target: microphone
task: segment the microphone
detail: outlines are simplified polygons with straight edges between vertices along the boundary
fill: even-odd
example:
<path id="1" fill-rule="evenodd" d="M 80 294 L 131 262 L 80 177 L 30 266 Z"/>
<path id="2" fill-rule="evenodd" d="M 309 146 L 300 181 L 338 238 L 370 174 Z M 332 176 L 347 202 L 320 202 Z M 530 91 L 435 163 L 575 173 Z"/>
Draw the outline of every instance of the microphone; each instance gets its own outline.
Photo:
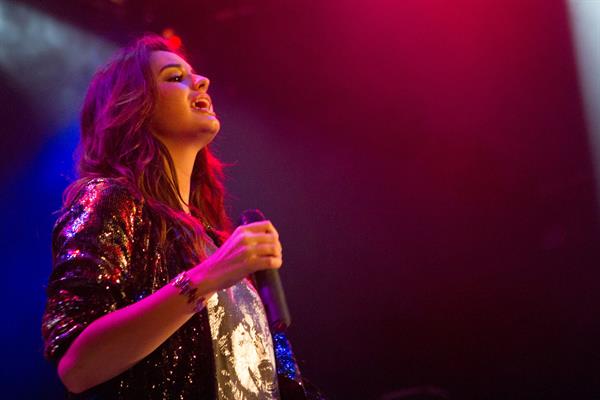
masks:
<path id="1" fill-rule="evenodd" d="M 284 332 L 288 328 L 291 323 L 291 318 L 279 274 L 279 270 L 262 270 L 254 273 L 253 275 L 259 295 L 265 307 L 268 322 L 272 333 Z M 249 209 L 242 212 L 239 220 L 238 225 L 245 225 L 254 222 L 266 220 L 264 215 L 259 209 Z"/>

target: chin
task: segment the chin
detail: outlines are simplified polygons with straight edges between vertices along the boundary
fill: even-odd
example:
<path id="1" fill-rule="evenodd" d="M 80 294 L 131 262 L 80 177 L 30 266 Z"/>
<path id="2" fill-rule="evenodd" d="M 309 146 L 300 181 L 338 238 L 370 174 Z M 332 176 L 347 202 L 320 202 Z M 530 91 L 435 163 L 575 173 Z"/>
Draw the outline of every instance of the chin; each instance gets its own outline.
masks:
<path id="1" fill-rule="evenodd" d="M 213 135 L 215 135 L 219 132 L 220 128 L 220 122 L 218 119 L 214 118 L 214 120 L 212 120 L 210 125 L 213 132 Z"/>
<path id="2" fill-rule="evenodd" d="M 202 147 L 207 144 L 211 142 L 220 130 L 220 125 L 218 120 L 216 120 L 211 123 L 203 125 L 200 129 L 195 132 L 194 136 L 202 145 Z"/>
<path id="3" fill-rule="evenodd" d="M 209 134 L 216 135 L 220 129 L 220 122 L 217 118 L 213 118 L 203 121 L 202 125 L 199 129 L 199 131 L 203 134 Z"/>

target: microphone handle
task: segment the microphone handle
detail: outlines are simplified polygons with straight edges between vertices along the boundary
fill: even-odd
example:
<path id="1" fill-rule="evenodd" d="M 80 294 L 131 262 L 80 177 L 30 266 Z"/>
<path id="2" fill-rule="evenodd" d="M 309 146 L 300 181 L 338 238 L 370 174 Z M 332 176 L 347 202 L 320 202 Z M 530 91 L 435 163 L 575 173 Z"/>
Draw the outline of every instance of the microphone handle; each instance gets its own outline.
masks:
<path id="1" fill-rule="evenodd" d="M 265 307 L 268 322 L 272 333 L 284 332 L 291 325 L 291 318 L 285 295 L 278 270 L 262 270 L 253 274 L 253 279 L 260 297 Z M 249 223 L 261 221 L 266 219 L 260 210 L 255 209 L 253 210 L 245 210 L 240 217 L 240 221 L 239 225 L 244 225 Z"/>
<path id="2" fill-rule="evenodd" d="M 279 274 L 278 270 L 264 270 L 254 273 L 254 279 L 256 283 L 257 289 L 265 307 L 270 328 L 273 334 L 285 331 L 291 325 L 291 318 Z"/>

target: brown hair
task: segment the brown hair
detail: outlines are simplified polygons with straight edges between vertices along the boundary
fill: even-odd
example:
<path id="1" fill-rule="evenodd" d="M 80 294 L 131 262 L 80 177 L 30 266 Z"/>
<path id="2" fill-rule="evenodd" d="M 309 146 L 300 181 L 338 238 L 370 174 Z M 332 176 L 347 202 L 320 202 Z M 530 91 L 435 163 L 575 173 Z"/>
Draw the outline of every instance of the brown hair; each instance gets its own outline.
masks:
<path id="1" fill-rule="evenodd" d="M 144 200 L 157 216 L 161 234 L 160 239 L 162 245 L 166 244 L 169 221 L 173 222 L 194 238 L 206 237 L 206 229 L 211 230 L 217 240 L 222 242 L 230 234 L 232 226 L 224 206 L 225 189 L 223 183 L 224 177 L 223 170 L 224 164 L 215 157 L 207 146 L 197 154 L 192 173 L 190 192 L 190 211 L 195 218 L 187 216 L 182 210 L 179 202 L 181 198 L 172 157 L 165 146 L 149 132 L 149 122 L 154 110 L 157 96 L 157 89 L 150 65 L 150 56 L 153 51 L 163 50 L 181 54 L 170 47 L 167 41 L 156 35 L 145 35 L 119 51 L 109 63 L 95 73 L 87 92 L 81 113 L 81 140 L 79 145 L 77 168 L 80 177 L 65 190 L 63 205 L 68 207 L 80 190 L 91 178 L 100 177 L 115 178 Z M 197 254 L 203 256 L 204 252 L 198 240 L 193 240 Z M 169 175 L 165 169 L 165 163 L 174 174 Z"/>

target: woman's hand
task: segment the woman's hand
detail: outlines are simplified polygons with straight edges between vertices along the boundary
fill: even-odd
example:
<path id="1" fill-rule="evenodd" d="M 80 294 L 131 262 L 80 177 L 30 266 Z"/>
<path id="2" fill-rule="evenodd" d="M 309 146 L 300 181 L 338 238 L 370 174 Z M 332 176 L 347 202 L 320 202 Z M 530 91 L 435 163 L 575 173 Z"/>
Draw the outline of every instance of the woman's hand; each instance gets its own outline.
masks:
<path id="1" fill-rule="evenodd" d="M 208 258 L 188 272 L 193 285 L 200 288 L 202 292 L 208 293 L 227 288 L 249 275 L 260 270 L 281 268 L 282 262 L 282 248 L 277 231 L 270 221 L 266 220 L 237 227 L 230 237 L 224 242 L 220 248 Z"/>

